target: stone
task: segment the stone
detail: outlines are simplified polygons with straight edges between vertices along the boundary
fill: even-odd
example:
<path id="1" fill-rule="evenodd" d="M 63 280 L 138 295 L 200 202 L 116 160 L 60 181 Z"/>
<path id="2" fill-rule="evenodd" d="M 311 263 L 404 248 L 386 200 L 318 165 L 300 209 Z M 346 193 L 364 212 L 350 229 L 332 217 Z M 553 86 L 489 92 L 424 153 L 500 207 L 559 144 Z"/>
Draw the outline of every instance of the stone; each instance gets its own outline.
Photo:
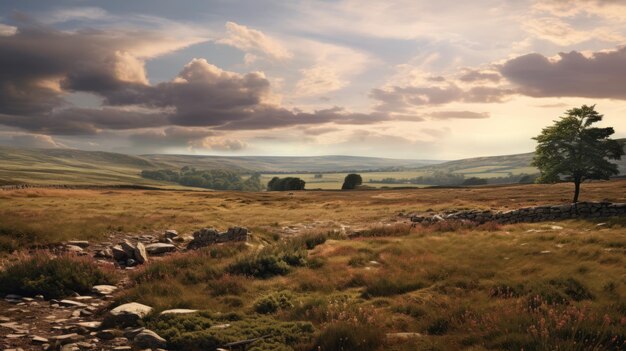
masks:
<path id="1" fill-rule="evenodd" d="M 87 305 L 83 303 L 77 301 L 69 300 L 65 299 L 65 300 L 58 301 L 60 305 L 66 307 L 74 307 L 78 308 L 78 307 L 82 308 L 87 307 Z"/>
<path id="2" fill-rule="evenodd" d="M 50 340 L 59 343 L 59 344 L 64 345 L 70 343 L 77 342 L 83 339 L 83 337 L 82 336 L 75 333 L 69 333 L 71 334 L 67 334 L 56 336 L 54 336 L 50 337 Z"/>
<path id="3" fill-rule="evenodd" d="M 110 311 L 104 321 L 103 326 L 108 327 L 113 326 L 118 327 L 135 326 L 139 320 L 143 318 L 152 311 L 152 307 L 133 302 L 118 306 Z"/>
<path id="4" fill-rule="evenodd" d="M 66 245 L 65 248 L 66 251 L 73 253 L 82 253 L 83 251 L 83 249 L 81 247 L 73 245 Z"/>
<path id="5" fill-rule="evenodd" d="M 148 261 L 148 255 L 145 247 L 142 243 L 138 242 L 134 249 L 134 257 L 136 261 L 140 264 L 142 264 Z"/>
<path id="6" fill-rule="evenodd" d="M 166 230 L 164 234 L 164 237 L 169 239 L 173 239 L 179 236 L 178 232 L 175 230 L 169 229 L 171 230 Z"/>
<path id="7" fill-rule="evenodd" d="M 77 247 L 85 248 L 89 246 L 89 242 L 88 241 L 80 240 L 71 240 L 73 241 L 68 241 L 68 243 L 66 244 L 70 245 L 79 246 Z"/>
<path id="8" fill-rule="evenodd" d="M 103 340 L 111 340 L 115 338 L 116 336 L 120 335 L 120 331 L 113 329 L 106 329 L 98 331 L 95 335 L 96 337 Z"/>
<path id="9" fill-rule="evenodd" d="M 126 328 L 124 332 L 124 337 L 130 340 L 134 339 L 134 337 L 144 330 L 145 330 L 145 327 L 141 327 L 137 328 Z"/>
<path id="10" fill-rule="evenodd" d="M 152 244 L 148 244 L 145 248 L 147 252 L 151 255 L 155 255 L 176 251 L 176 246 L 171 244 L 163 243 L 156 243 Z"/>
<path id="11" fill-rule="evenodd" d="M 160 313 L 161 315 L 168 314 L 188 314 L 197 312 L 199 310 L 191 309 L 171 309 L 169 310 L 165 310 Z"/>
<path id="12" fill-rule="evenodd" d="M 93 331 L 97 330 L 101 327 L 102 323 L 103 322 L 95 321 L 90 321 L 86 322 L 81 322 L 75 323 L 75 325 Z"/>
<path id="13" fill-rule="evenodd" d="M 212 228 L 203 228 L 193 233 L 193 240 L 187 245 L 187 249 L 196 249 L 210 245 L 216 243 L 219 237 L 219 233 L 216 229 Z"/>
<path id="14" fill-rule="evenodd" d="M 130 258 L 125 262 L 126 264 L 126 266 L 131 267 L 136 265 L 137 263 L 134 259 Z"/>
<path id="15" fill-rule="evenodd" d="M 112 255 L 115 260 L 119 262 L 125 262 L 129 257 L 125 250 L 123 249 L 121 245 L 117 245 L 112 247 L 111 248 Z"/>
<path id="16" fill-rule="evenodd" d="M 99 258 L 114 258 L 113 254 L 112 249 L 108 248 L 106 248 L 102 250 L 98 250 L 95 254 L 94 257 Z"/>
<path id="17" fill-rule="evenodd" d="M 39 343 L 41 344 L 50 342 L 45 338 L 40 336 L 34 335 L 31 337 L 31 341 L 34 343 Z"/>
<path id="18" fill-rule="evenodd" d="M 135 246 L 128 240 L 124 240 L 124 241 L 120 243 L 120 246 L 125 253 L 128 258 L 135 258 Z"/>
<path id="19" fill-rule="evenodd" d="M 93 286 L 91 291 L 94 293 L 101 295 L 110 295 L 114 293 L 117 289 L 117 286 L 109 285 L 95 285 L 97 286 Z"/>
<path id="20" fill-rule="evenodd" d="M 166 340 L 161 337 L 153 331 L 146 329 L 141 332 L 134 337 L 133 342 L 133 346 L 140 349 L 144 349 L 146 348 L 151 349 L 164 348 L 168 346 Z"/>

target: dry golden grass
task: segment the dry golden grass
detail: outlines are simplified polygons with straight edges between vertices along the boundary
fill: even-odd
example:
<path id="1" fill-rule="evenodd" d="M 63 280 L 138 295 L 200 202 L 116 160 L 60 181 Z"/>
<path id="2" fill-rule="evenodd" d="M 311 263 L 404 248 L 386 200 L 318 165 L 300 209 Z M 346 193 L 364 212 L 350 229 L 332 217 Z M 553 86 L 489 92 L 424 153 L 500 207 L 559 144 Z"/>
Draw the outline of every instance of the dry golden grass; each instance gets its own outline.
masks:
<path id="1" fill-rule="evenodd" d="M 386 220 L 401 212 L 406 213 L 430 210 L 436 211 L 469 208 L 489 208 L 502 209 L 550 203 L 564 203 L 570 200 L 572 188 L 570 184 L 434 189 L 348 191 L 315 191 L 293 192 L 293 196 L 285 192 L 264 192 L 258 193 L 222 192 L 116 190 L 79 190 L 35 189 L 0 191 L 0 244 L 4 243 L 5 248 L 21 244 L 9 245 L 7 237 L 28 244 L 53 242 L 68 239 L 98 239 L 108 232 L 118 231 L 135 233 L 175 229 L 182 233 L 191 232 L 203 226 L 214 226 L 221 228 L 237 225 L 248 227 L 259 234 L 276 233 L 283 226 L 317 222 L 317 227 L 362 226 Z M 581 200 L 626 202 L 626 180 L 583 184 Z"/>
<path id="2" fill-rule="evenodd" d="M 389 350 L 606 350 L 623 350 L 626 331 L 626 221 L 622 218 L 606 219 L 601 227 L 598 220 L 568 220 L 559 222 L 508 225 L 408 227 L 400 224 L 382 228 L 381 222 L 393 222 L 398 213 L 474 208 L 501 209 L 569 201 L 572 189 L 569 184 L 451 189 L 381 190 L 371 191 L 268 193 L 75 190 L 37 190 L 7 191 L 0 193 L 0 230 L 10 234 L 13 227 L 29 235 L 24 238 L 47 242 L 67 238 L 97 239 L 110 231 L 142 232 L 172 228 L 185 233 L 209 224 L 222 229 L 232 225 L 248 226 L 254 231 L 253 244 L 265 244 L 265 253 L 279 260 L 309 245 L 305 263 L 298 263 L 279 273 L 258 278 L 242 276 L 234 263 L 247 260 L 254 265 L 255 247 L 243 244 L 223 245 L 175 255 L 142 267 L 132 278 L 135 284 L 120 301 L 136 301 L 153 306 L 157 311 L 169 308 L 194 308 L 217 312 L 236 312 L 245 316 L 255 316 L 260 300 L 273 296 L 288 296 L 289 300 L 269 316 L 276 321 L 310 321 L 316 329 L 314 345 L 330 345 L 353 331 L 358 337 L 380 339 L 381 333 L 420 333 L 422 337 L 388 339 L 381 349 Z M 626 180 L 584 184 L 582 200 L 626 202 Z M 333 234 L 324 242 L 315 238 L 343 224 L 359 228 L 367 235 L 350 239 Z M 303 231 L 312 240 L 277 235 L 283 226 L 315 225 Z M 29 241 L 11 242 L 15 246 L 23 245 Z"/>

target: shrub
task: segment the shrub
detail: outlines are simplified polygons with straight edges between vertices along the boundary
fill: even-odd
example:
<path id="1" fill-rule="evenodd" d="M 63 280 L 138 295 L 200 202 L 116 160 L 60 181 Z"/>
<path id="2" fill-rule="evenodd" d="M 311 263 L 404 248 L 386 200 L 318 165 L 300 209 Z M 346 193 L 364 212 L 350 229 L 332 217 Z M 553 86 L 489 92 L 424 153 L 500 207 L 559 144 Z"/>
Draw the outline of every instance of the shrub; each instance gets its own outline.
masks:
<path id="1" fill-rule="evenodd" d="M 0 294 L 15 294 L 29 296 L 40 294 L 48 298 L 62 298 L 73 293 L 85 294 L 90 292 L 92 287 L 99 284 L 111 284 L 115 282 L 114 275 L 101 269 L 97 264 L 91 261 L 72 256 L 64 256 L 54 257 L 40 253 L 34 256 L 22 258 L 6 267 L 0 274 Z"/>
<path id="2" fill-rule="evenodd" d="M 258 338 L 263 338 L 249 346 L 248 350 L 276 350 L 285 351 L 292 350 L 298 345 L 310 343 L 315 330 L 311 323 L 305 322 L 283 322 L 264 316 L 242 316 L 235 314 L 212 314 L 204 312 L 194 314 L 184 315 L 162 315 L 147 322 L 147 327 L 157 333 L 168 341 L 168 349 L 176 350 L 195 351 L 213 350 L 228 343 L 249 339 Z M 228 328 L 215 328 L 215 326 L 229 324 Z"/>
<path id="3" fill-rule="evenodd" d="M 444 318 L 437 318 L 428 325 L 427 330 L 428 334 L 433 335 L 442 335 L 448 332 L 450 322 L 448 320 Z"/>
<path id="4" fill-rule="evenodd" d="M 286 275 L 290 270 L 289 265 L 281 258 L 274 255 L 264 255 L 262 256 L 246 256 L 236 261 L 227 267 L 227 271 L 232 274 L 237 274 L 255 277 L 264 279 L 279 275 Z"/>
<path id="5" fill-rule="evenodd" d="M 347 351 L 371 351 L 378 350 L 382 345 L 385 338 L 385 334 L 381 328 L 377 326 L 364 324 L 358 324 L 341 321 L 328 325 L 320 334 L 316 342 L 316 346 L 322 351 L 340 350 Z"/>
<path id="6" fill-rule="evenodd" d="M 291 294 L 288 292 L 279 292 L 264 296 L 256 301 L 254 304 L 254 309 L 257 313 L 264 314 L 271 314 L 276 312 L 281 309 L 288 309 L 294 307 Z"/>
<path id="7" fill-rule="evenodd" d="M 208 287 L 211 292 L 211 296 L 236 295 L 240 295 L 246 291 L 246 278 L 234 276 L 226 274 L 221 277 L 208 283 Z"/>

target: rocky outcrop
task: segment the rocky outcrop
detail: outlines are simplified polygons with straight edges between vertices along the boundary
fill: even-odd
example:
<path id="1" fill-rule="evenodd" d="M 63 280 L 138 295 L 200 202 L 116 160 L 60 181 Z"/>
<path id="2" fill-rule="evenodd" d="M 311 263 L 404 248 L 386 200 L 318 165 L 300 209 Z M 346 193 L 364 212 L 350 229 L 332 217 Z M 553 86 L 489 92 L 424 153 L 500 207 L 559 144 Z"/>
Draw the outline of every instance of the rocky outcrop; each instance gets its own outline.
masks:
<path id="1" fill-rule="evenodd" d="M 412 216 L 410 221 L 425 224 L 449 220 L 461 220 L 470 221 L 478 223 L 493 222 L 504 224 L 527 222 L 551 221 L 555 220 L 581 218 L 598 218 L 620 216 L 626 216 L 626 203 L 594 202 L 580 202 L 578 203 L 559 205 L 548 205 L 522 208 L 508 211 L 474 210 L 456 212 L 443 215 L 425 216 Z"/>
<path id="2" fill-rule="evenodd" d="M 176 251 L 176 246 L 172 244 L 164 243 L 156 243 L 152 244 L 149 244 L 145 246 L 146 251 L 151 255 L 157 255 L 164 254 L 164 253 Z"/>
<path id="3" fill-rule="evenodd" d="M 187 249 L 196 249 L 214 244 L 226 242 L 248 241 L 249 239 L 250 233 L 246 227 L 232 227 L 223 233 L 219 233 L 215 228 L 203 228 L 193 233 L 193 240 L 187 245 Z"/>

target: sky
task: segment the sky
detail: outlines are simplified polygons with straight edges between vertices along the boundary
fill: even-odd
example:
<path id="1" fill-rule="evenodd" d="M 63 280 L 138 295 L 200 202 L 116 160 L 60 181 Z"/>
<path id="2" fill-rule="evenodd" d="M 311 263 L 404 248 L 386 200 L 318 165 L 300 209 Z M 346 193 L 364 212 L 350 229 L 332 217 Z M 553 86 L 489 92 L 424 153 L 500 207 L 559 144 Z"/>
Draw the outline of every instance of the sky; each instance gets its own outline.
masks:
<path id="1" fill-rule="evenodd" d="M 0 144 L 17 147 L 70 148 L 139 154 L 160 153 L 229 155 L 347 155 L 440 160 L 530 152 L 535 147 L 534 137 L 570 108 L 593 104 L 605 117 L 602 126 L 613 126 L 616 138 L 626 136 L 626 0 L 478 0 L 474 1 L 436 0 L 379 1 L 353 0 L 294 1 L 234 0 L 113 0 L 9 1 L 0 1 Z"/>

